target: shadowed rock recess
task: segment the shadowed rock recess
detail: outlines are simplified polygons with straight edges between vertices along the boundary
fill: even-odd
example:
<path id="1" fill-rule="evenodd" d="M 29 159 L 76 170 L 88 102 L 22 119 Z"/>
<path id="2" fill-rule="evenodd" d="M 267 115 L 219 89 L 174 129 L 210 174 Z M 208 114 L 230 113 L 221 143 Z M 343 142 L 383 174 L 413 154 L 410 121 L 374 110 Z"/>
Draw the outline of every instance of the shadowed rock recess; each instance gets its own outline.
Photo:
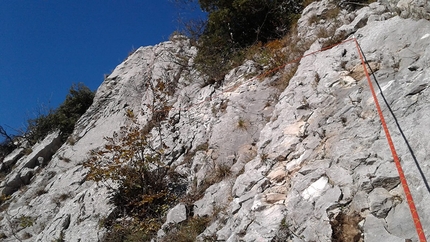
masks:
<path id="1" fill-rule="evenodd" d="M 268 78 L 254 78 L 261 70 L 256 63 L 249 61 L 227 73 L 221 85 L 208 85 L 202 75 L 191 67 L 197 51 L 187 39 L 178 36 L 169 41 L 153 46 L 139 48 L 114 70 L 98 88 L 93 104 L 77 123 L 69 141 L 61 145 L 55 132 L 26 153 L 17 150 L 4 159 L 10 168 L 1 179 L 0 236 L 2 241 L 101 241 L 107 230 L 101 222 L 116 212 L 104 184 L 86 180 L 88 170 L 81 165 L 88 160 L 91 150 L 103 147 L 107 142 L 103 137 L 111 137 L 124 126 L 130 125 L 130 111 L 141 126 L 153 128 L 152 137 L 163 140 L 163 162 L 175 168 L 185 182 L 187 189 L 170 209 L 163 218 L 165 223 L 152 241 L 165 241 L 167 234 L 193 218 L 206 218 L 208 222 L 205 229 L 192 240 L 199 241 L 367 241 L 372 242 L 417 241 L 417 235 L 394 162 L 381 125 L 354 42 L 348 42 L 300 59 L 297 70 L 286 88 L 281 90 L 272 84 L 285 78 L 281 70 Z M 324 0 L 307 5 L 298 23 L 298 34 L 303 42 L 312 42 L 305 54 L 319 50 L 335 37 L 357 38 L 381 88 L 377 93 L 412 193 L 426 236 L 430 237 L 430 190 L 428 184 L 430 177 L 430 131 L 430 21 L 430 4 L 424 0 L 383 0 L 369 4 L 357 10 L 339 10 L 333 18 L 318 18 L 334 7 L 332 3 Z M 149 124 L 161 110 L 165 114 L 157 130 Z M 320 29 L 332 29 L 333 34 L 325 38 L 317 38 Z"/>

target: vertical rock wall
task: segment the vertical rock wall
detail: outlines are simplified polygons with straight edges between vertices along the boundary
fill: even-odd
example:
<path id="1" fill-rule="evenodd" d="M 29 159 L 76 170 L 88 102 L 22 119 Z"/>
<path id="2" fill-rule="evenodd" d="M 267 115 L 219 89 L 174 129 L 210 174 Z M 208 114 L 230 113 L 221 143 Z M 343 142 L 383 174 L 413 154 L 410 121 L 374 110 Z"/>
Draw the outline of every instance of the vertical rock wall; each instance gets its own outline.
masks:
<path id="1" fill-rule="evenodd" d="M 326 0 L 308 5 L 297 25 L 301 43 L 312 42 L 305 58 L 301 59 L 296 73 L 285 90 L 276 88 L 274 83 L 285 80 L 282 71 L 264 79 L 255 78 L 259 70 L 255 63 L 248 61 L 228 74 L 221 85 L 205 83 L 205 78 L 191 68 L 196 51 L 187 40 L 180 37 L 154 46 L 140 48 L 116 68 L 99 87 L 93 104 L 78 122 L 71 137 L 35 170 L 39 156 L 36 151 L 46 143 L 33 147 L 33 153 L 20 157 L 16 164 L 34 164 L 7 175 L 2 183 L 2 193 L 11 197 L 0 205 L 0 234 L 4 241 L 51 241 L 59 239 L 66 241 L 98 241 L 106 231 L 99 224 L 114 211 L 105 186 L 85 180 L 87 172 L 82 166 L 90 151 L 105 145 L 104 137 L 110 137 L 123 126 L 131 125 L 126 113 L 132 111 L 142 127 L 146 127 L 158 112 L 166 112 L 159 134 L 164 142 L 166 163 L 173 164 L 178 172 L 186 177 L 189 194 L 193 189 L 206 188 L 186 206 L 180 204 L 168 213 L 165 231 L 170 225 L 184 220 L 191 214 L 212 219 L 207 229 L 195 240 L 246 241 L 403 241 L 417 238 L 396 169 L 376 112 L 354 42 L 348 42 L 317 53 L 338 35 L 347 38 L 355 36 L 363 49 L 395 117 L 391 115 L 387 106 L 382 106 L 427 235 L 430 233 L 430 211 L 427 205 L 430 195 L 427 181 L 430 175 L 427 127 L 430 119 L 429 101 L 430 23 L 424 19 L 416 20 L 396 17 L 396 10 L 401 8 L 403 1 L 376 2 L 355 12 L 339 11 L 330 19 L 326 14 L 336 6 Z M 28 177 L 28 181 L 7 191 L 17 176 Z M 317 39 L 320 30 L 333 28 L 333 36 Z M 427 5 L 410 0 L 411 9 L 426 9 Z M 160 231 L 157 241 L 163 241 L 164 231 Z M 407 138 L 409 149 L 401 134 Z"/>

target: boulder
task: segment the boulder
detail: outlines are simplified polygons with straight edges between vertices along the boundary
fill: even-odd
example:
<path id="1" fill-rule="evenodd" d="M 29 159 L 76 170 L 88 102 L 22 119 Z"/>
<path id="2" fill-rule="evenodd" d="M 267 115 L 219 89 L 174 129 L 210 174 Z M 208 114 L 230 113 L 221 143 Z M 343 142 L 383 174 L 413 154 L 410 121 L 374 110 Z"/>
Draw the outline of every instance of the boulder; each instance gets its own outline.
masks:
<path id="1" fill-rule="evenodd" d="M 376 217 L 381 218 L 385 218 L 391 209 L 393 205 L 393 198 L 392 196 L 386 189 L 382 188 L 376 188 L 369 194 L 369 198 L 370 212 Z"/>
<path id="2" fill-rule="evenodd" d="M 21 169 L 19 173 L 14 174 L 14 176 L 9 176 L 9 177 L 5 182 L 1 191 L 2 195 L 7 196 L 11 195 L 12 194 L 20 188 L 28 184 L 29 184 L 31 178 L 33 177 L 34 173 L 33 169 L 32 169 L 25 167 Z"/>
<path id="3" fill-rule="evenodd" d="M 187 219 L 187 210 L 185 205 L 180 203 L 181 204 L 177 204 L 176 206 L 169 210 L 168 214 L 167 215 L 165 224 L 176 224 L 181 222 Z"/>

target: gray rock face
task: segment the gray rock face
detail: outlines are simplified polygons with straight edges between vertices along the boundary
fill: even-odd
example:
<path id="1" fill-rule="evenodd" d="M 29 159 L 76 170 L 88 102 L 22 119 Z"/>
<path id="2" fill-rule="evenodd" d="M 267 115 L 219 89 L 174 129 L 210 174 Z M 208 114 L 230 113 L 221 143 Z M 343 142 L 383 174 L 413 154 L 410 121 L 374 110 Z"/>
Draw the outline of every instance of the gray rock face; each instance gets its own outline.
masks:
<path id="1" fill-rule="evenodd" d="M 393 199 L 391 195 L 386 189 L 379 187 L 379 188 L 372 189 L 374 190 L 369 194 L 369 198 L 370 212 L 376 217 L 381 218 L 385 218 L 392 207 L 393 205 Z"/>
<path id="2" fill-rule="evenodd" d="M 10 162 L 15 160 L 19 157 L 23 157 L 23 151 L 21 148 L 11 154 L 9 160 L 7 156 L 4 163 L 9 167 L 12 163 L 16 166 L 13 170 L 0 185 L 0 190 L 2 195 L 7 196 L 11 195 L 17 190 L 23 186 L 29 184 L 30 180 L 33 176 L 39 166 L 44 166 L 51 158 L 59 148 L 62 145 L 61 138 L 58 131 L 47 136 L 44 140 L 32 147 L 32 152 L 27 156 L 14 162 Z M 45 164 L 44 159 L 46 162 Z"/>
<path id="3" fill-rule="evenodd" d="M 323 16 L 336 6 L 328 1 L 314 2 L 307 7 L 298 23 L 299 45 L 310 42 L 306 57 L 301 59 L 296 72 L 284 90 L 276 89 L 272 84 L 283 79 L 281 72 L 261 80 L 253 77 L 259 71 L 254 62 L 248 61 L 225 76 L 223 86 L 208 85 L 200 74 L 191 68 L 196 51 L 189 41 L 180 37 L 158 45 L 140 48 L 116 68 L 99 87 L 93 104 L 78 122 L 68 143 L 58 143 L 58 133 L 49 136 L 24 157 L 19 149 L 4 161 L 16 167 L 5 177 L 0 186 L 1 193 L 11 198 L 1 206 L 0 229 L 5 235 L 4 241 L 13 241 L 30 236 L 24 241 L 51 241 L 62 238 L 66 241 L 98 241 L 106 231 L 99 224 L 114 211 L 105 186 L 84 179 L 88 172 L 82 165 L 91 150 L 105 145 L 104 137 L 110 137 L 123 126 L 131 125 L 126 113 L 132 111 L 143 128 L 161 110 L 168 110 L 159 130 L 153 136 L 162 138 L 166 164 L 172 164 L 189 183 L 188 192 L 204 189 L 190 204 L 178 204 L 168 211 L 164 230 L 177 223 L 183 223 L 191 216 L 209 217 L 211 222 L 195 241 L 203 241 L 209 237 L 221 241 L 393 241 L 418 240 L 395 165 L 381 126 L 354 41 L 349 41 L 319 52 L 335 36 L 356 37 L 380 86 L 376 91 L 400 158 L 426 234 L 430 234 L 429 186 L 430 168 L 426 162 L 430 156 L 427 146 L 430 141 L 427 130 L 430 119 L 430 47 L 430 22 L 424 19 L 428 12 L 428 3 L 416 0 L 384 0 L 351 12 L 341 10 L 335 20 Z M 333 28 L 333 36 L 321 39 L 315 37 L 322 28 Z M 153 240 L 163 241 L 164 229 Z M 425 17 L 418 20 L 404 18 L 408 15 L 418 19 L 420 12 Z M 25 220 L 28 226 L 18 226 L 20 220 Z"/>
<path id="4" fill-rule="evenodd" d="M 24 156 L 24 148 L 17 148 L 19 149 L 15 149 L 13 152 L 6 156 L 0 164 L 0 171 L 2 171 L 4 172 L 12 168 L 13 165 L 23 156 Z"/>
<path id="5" fill-rule="evenodd" d="M 400 238 L 393 235 L 386 230 L 384 226 L 385 225 L 383 220 L 377 218 L 372 215 L 368 215 L 366 218 L 365 223 L 363 227 L 364 231 L 364 241 L 376 242 L 379 241 L 394 241 L 398 242 L 405 241 L 405 239 L 404 238 Z"/>
<path id="6" fill-rule="evenodd" d="M 410 18 L 421 19 L 425 19 L 430 20 L 430 6 L 427 0 L 384 0 L 385 4 L 389 5 L 392 10 L 392 11 L 396 11 L 401 17 L 405 18 L 412 17 Z"/>
<path id="7" fill-rule="evenodd" d="M 187 216 L 187 213 L 186 208 L 184 204 L 178 204 L 178 205 L 171 209 L 167 215 L 166 223 L 178 223 L 183 221 L 186 220 Z"/>

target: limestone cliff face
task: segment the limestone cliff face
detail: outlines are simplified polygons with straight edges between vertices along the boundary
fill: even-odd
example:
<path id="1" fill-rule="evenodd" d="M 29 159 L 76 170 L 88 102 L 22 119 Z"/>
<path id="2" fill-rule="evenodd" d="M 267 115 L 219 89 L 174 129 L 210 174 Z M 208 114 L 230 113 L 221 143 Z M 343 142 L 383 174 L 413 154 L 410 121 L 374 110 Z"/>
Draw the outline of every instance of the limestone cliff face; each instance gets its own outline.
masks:
<path id="1" fill-rule="evenodd" d="M 204 241 L 208 237 L 221 241 L 402 241 L 406 239 L 418 240 L 395 166 L 376 111 L 354 42 L 350 41 L 321 52 L 317 52 L 300 60 L 297 71 L 285 89 L 280 90 L 275 84 L 285 77 L 280 73 L 261 79 L 254 78 L 261 70 L 251 60 L 231 71 L 220 86 L 205 83 L 204 78 L 191 68 L 196 49 L 185 39 L 179 38 L 153 46 L 139 48 L 114 70 L 99 87 L 93 104 L 78 122 L 69 141 L 61 145 L 55 133 L 36 145 L 29 154 L 17 149 L 2 162 L 15 167 L 2 180 L 0 191 L 12 197 L 0 206 L 0 229 L 4 241 L 52 241 L 62 237 L 66 241 L 98 241 L 105 232 L 99 222 L 113 211 L 105 187 L 85 179 L 87 172 L 81 165 L 89 157 L 89 151 L 104 145 L 104 139 L 128 124 L 127 110 L 132 110 L 143 127 L 161 110 L 168 110 L 160 132 L 165 144 L 166 163 L 176 164 L 176 170 L 185 176 L 191 185 L 199 186 L 218 169 L 228 167 L 227 175 L 207 188 L 193 204 L 194 216 L 212 216 L 212 222 L 196 240 Z M 313 40 L 305 55 L 321 49 L 329 39 L 313 39 L 321 29 L 335 28 L 333 36 L 357 37 L 395 117 L 391 115 L 378 90 L 380 102 L 409 183 L 426 235 L 430 237 L 430 189 L 426 181 L 430 178 L 429 154 L 430 92 L 430 23 L 428 19 L 430 5 L 426 2 L 400 0 L 377 2 L 353 12 L 339 11 L 335 25 L 332 19 L 309 20 L 322 15 L 334 6 L 325 0 L 307 6 L 297 25 L 302 42 Z M 184 220 L 187 214 L 179 203 L 168 215 L 165 226 Z M 410 150 L 402 137 L 402 132 L 407 139 Z M 162 230 L 156 240 L 162 241 Z"/>

